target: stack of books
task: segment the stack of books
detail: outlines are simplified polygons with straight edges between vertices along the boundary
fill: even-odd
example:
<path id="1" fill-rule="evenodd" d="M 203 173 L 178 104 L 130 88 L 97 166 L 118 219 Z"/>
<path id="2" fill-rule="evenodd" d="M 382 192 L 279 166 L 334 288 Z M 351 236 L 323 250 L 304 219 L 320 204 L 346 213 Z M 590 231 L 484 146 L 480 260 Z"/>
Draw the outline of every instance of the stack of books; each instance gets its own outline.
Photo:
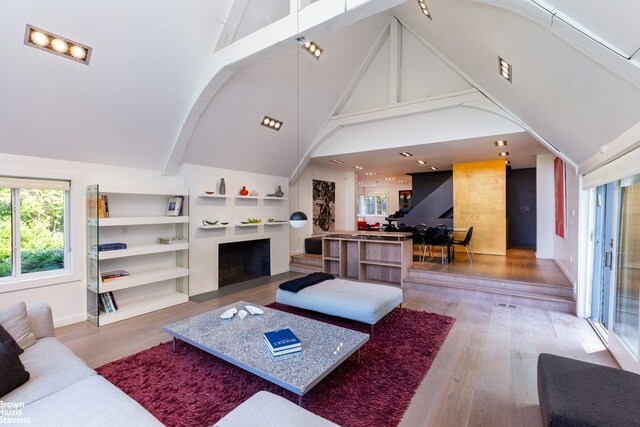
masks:
<path id="1" fill-rule="evenodd" d="M 108 282 L 114 280 L 122 279 L 128 277 L 130 273 L 125 270 L 115 270 L 113 271 L 112 271 L 101 273 L 101 278 L 102 282 Z"/>
<path id="2" fill-rule="evenodd" d="M 92 248 L 94 251 L 97 247 L 98 252 L 116 250 L 120 250 L 127 249 L 127 244 L 125 243 L 103 243 L 105 244 L 92 245 Z"/>
<path id="3" fill-rule="evenodd" d="M 100 293 L 99 296 L 100 309 L 106 313 L 112 313 L 119 309 L 118 308 L 113 292 L 106 292 L 104 293 Z"/>
<path id="4" fill-rule="evenodd" d="M 300 341 L 291 330 L 287 328 L 287 329 L 265 332 L 263 336 L 267 347 L 273 356 L 277 356 L 292 353 L 299 352 L 303 349 Z"/>

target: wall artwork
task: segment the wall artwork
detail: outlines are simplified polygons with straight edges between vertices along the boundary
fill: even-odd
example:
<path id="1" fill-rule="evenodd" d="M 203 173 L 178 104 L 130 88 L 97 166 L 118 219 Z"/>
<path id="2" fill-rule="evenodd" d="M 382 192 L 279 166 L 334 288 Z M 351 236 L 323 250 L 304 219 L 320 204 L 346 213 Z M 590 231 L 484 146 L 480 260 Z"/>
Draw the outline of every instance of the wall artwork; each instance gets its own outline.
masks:
<path id="1" fill-rule="evenodd" d="M 400 191 L 399 192 L 399 208 L 401 211 L 403 210 L 407 212 L 411 210 L 412 206 L 411 197 L 412 199 L 412 190 L 402 190 Z"/>
<path id="2" fill-rule="evenodd" d="M 555 199 L 555 234 L 560 237 L 565 238 L 566 234 L 566 209 L 565 198 L 566 200 L 565 174 L 566 170 L 564 161 L 556 156 L 554 163 L 554 177 Z"/>
<path id="3" fill-rule="evenodd" d="M 335 182 L 323 181 L 314 179 L 312 183 L 313 197 L 313 233 L 320 233 L 335 230 Z"/>

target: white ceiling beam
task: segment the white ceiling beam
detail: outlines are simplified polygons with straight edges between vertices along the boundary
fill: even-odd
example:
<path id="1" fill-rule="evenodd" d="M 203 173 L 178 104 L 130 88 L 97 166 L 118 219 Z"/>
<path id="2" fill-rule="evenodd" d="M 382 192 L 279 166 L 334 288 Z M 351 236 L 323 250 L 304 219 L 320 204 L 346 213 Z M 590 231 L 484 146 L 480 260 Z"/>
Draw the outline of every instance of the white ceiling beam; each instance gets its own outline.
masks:
<path id="1" fill-rule="evenodd" d="M 632 58 L 628 59 L 590 37 L 582 30 L 570 24 L 557 13 L 546 8 L 539 4 L 526 0 L 515 1 L 511 0 L 473 0 L 479 3 L 487 4 L 507 10 L 542 26 L 588 57 L 635 86 L 640 88 L 640 62 Z"/>
<path id="2" fill-rule="evenodd" d="M 315 138 L 299 162 L 290 178 L 290 186 L 296 183 L 301 171 L 305 169 L 309 162 L 311 154 L 320 143 L 340 128 L 336 127 L 328 128 L 328 123 L 334 115 L 338 114 L 342 109 L 366 72 L 378 53 L 385 41 L 389 35 L 390 24 L 387 24 L 380 33 L 349 83 L 343 92 L 332 111 L 332 114 L 327 117 L 320 133 Z"/>
<path id="3" fill-rule="evenodd" d="M 234 0 L 225 20 L 222 32 L 214 50 L 214 52 L 219 50 L 231 44 L 236 34 L 249 0 Z"/>
<path id="4" fill-rule="evenodd" d="M 507 114 L 513 122 L 520 126 L 543 145 L 553 153 L 562 158 L 568 164 L 577 169 L 576 163 L 559 150 L 545 138 L 529 126 L 521 119 L 488 93 L 485 89 L 438 50 L 434 46 L 429 43 L 410 27 L 400 20 L 398 21 L 410 32 L 426 47 L 432 51 L 436 55 L 448 66 L 481 92 L 488 99 Z M 476 1 L 485 1 L 483 0 L 473 0 Z M 495 1 L 493 0 L 486 0 L 489 1 Z M 497 1 L 503 1 L 501 0 L 494 0 Z"/>
<path id="5" fill-rule="evenodd" d="M 400 102 L 401 69 L 402 63 L 401 52 L 402 54 L 402 26 L 394 16 L 390 22 L 389 38 L 390 42 L 390 59 L 389 63 L 390 69 L 390 73 L 389 104 L 394 104 Z"/>
<path id="6" fill-rule="evenodd" d="M 344 2 L 333 0 L 318 0 L 295 14 L 290 15 L 263 28 L 212 54 L 209 59 L 197 86 L 194 97 L 182 125 L 170 150 L 162 170 L 162 175 L 175 175 L 188 146 L 189 141 L 200 117 L 217 92 L 231 75 L 233 71 L 275 56 L 289 49 L 297 47 L 296 37 L 302 33 L 310 39 L 316 39 L 346 27 L 403 3 L 406 0 L 356 0 Z"/>

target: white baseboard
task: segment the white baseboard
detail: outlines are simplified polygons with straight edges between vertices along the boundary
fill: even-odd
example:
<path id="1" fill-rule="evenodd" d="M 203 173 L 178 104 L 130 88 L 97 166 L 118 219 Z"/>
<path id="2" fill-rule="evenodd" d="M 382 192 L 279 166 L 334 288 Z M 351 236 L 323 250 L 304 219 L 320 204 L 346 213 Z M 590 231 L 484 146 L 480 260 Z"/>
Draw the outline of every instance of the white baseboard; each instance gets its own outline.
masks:
<path id="1" fill-rule="evenodd" d="M 88 314 L 84 313 L 83 314 L 79 314 L 71 316 L 66 316 L 68 317 L 54 319 L 54 327 L 57 328 L 69 325 L 76 323 L 82 322 L 87 320 L 87 315 Z"/>

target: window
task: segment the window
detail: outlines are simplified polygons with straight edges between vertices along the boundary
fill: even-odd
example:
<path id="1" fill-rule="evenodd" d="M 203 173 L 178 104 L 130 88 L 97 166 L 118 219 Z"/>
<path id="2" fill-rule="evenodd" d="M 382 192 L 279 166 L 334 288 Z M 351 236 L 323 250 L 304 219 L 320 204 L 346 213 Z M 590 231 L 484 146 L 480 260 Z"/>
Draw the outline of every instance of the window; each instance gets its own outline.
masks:
<path id="1" fill-rule="evenodd" d="M 67 269 L 68 235 L 67 214 L 70 183 L 66 181 L 61 181 L 0 177 L 0 282 L 31 277 L 42 277 L 52 273 Z"/>
<path id="2" fill-rule="evenodd" d="M 388 194 L 361 194 L 358 198 L 357 216 L 388 216 Z"/>

